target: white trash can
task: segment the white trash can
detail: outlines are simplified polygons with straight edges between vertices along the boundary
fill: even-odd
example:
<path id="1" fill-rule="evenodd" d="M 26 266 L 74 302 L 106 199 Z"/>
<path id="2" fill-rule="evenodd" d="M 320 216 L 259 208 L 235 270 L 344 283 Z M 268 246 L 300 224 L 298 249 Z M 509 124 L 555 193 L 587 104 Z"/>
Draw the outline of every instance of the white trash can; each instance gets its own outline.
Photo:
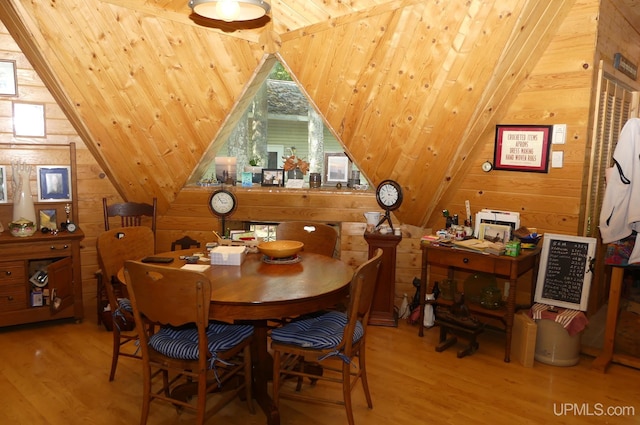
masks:
<path id="1" fill-rule="evenodd" d="M 567 330 L 560 324 L 553 320 L 545 319 L 536 320 L 537 325 L 536 348 L 534 357 L 536 361 L 547 364 L 557 366 L 573 366 L 577 364 L 580 358 L 581 338 L 582 331 L 574 336 L 570 336 Z"/>

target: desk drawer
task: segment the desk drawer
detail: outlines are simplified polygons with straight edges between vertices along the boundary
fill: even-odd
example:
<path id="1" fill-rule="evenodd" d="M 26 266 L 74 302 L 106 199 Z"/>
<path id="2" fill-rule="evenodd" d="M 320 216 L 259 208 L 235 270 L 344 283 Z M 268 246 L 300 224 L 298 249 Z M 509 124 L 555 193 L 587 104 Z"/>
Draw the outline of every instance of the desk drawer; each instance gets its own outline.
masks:
<path id="1" fill-rule="evenodd" d="M 471 270 L 479 272 L 485 272 L 509 277 L 510 273 L 512 261 L 509 257 L 480 254 L 452 249 L 450 250 L 430 250 L 428 254 L 428 262 L 434 264 L 439 264 L 445 266 Z"/>
<path id="2" fill-rule="evenodd" d="M 0 262 L 0 286 L 15 284 L 24 284 L 25 280 L 25 274 L 24 263 L 21 261 L 16 261 L 14 262 Z"/>

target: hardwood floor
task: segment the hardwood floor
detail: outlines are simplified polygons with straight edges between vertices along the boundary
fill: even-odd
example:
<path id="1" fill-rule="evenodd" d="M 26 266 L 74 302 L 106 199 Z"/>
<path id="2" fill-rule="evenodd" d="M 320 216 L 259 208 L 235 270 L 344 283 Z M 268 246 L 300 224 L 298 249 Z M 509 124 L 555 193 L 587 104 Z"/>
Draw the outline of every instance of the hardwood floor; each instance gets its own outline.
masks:
<path id="1" fill-rule="evenodd" d="M 438 337 L 438 329 L 427 330 L 423 338 L 417 337 L 417 328 L 401 321 L 399 328 L 369 327 L 368 358 L 369 373 L 374 409 L 368 410 L 360 387 L 354 391 L 354 413 L 357 424 L 552 424 L 640 424 L 640 371 L 614 364 L 605 375 L 589 368 L 592 358 L 583 356 L 577 366 L 564 368 L 535 363 L 534 368 L 524 368 L 516 362 L 502 362 L 504 334 L 488 332 L 481 335 L 479 352 L 470 357 L 457 359 L 455 346 L 442 353 L 436 353 L 434 347 Z M 102 425 L 139 424 L 141 384 L 141 371 L 137 360 L 125 358 L 120 360 L 115 380 L 108 382 L 111 351 L 111 334 L 89 319 L 80 324 L 67 322 L 0 329 L 0 392 L 0 424 Z M 283 399 L 281 413 L 283 425 L 347 424 L 343 407 L 304 404 Z M 208 422 L 228 425 L 265 424 L 265 416 L 259 411 L 254 415 L 249 414 L 244 403 L 236 399 Z M 193 416 L 187 413 L 178 416 L 173 408 L 162 404 L 152 404 L 149 424 L 191 423 Z M 622 416 L 606 417 L 600 410 L 617 409 Z M 326 391 L 319 385 L 315 391 Z"/>

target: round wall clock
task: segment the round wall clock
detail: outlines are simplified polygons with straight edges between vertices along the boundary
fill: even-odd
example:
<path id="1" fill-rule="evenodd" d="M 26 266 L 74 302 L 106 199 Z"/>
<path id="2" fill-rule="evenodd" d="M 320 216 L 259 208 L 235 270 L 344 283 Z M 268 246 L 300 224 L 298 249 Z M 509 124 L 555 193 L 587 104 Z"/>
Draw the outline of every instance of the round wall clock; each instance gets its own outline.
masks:
<path id="1" fill-rule="evenodd" d="M 482 165 L 482 169 L 484 172 L 488 172 L 492 170 L 493 168 L 493 164 L 489 161 L 485 161 Z"/>
<path id="2" fill-rule="evenodd" d="M 209 207 L 211 212 L 216 216 L 222 218 L 226 217 L 232 214 L 235 210 L 237 206 L 237 201 L 235 195 L 231 192 L 227 190 L 223 189 L 219 189 L 211 194 L 209 201 Z"/>

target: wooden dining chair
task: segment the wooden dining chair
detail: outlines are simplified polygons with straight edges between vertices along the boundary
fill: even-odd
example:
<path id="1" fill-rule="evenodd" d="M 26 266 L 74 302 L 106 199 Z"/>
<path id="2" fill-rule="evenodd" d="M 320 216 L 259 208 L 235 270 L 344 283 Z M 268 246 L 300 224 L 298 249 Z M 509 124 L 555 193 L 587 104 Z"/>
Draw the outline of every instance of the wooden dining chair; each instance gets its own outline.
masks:
<path id="1" fill-rule="evenodd" d="M 276 240 L 296 240 L 304 243 L 303 252 L 310 252 L 333 257 L 335 253 L 338 236 L 336 229 L 329 225 L 323 223 L 319 223 L 298 221 L 293 221 L 289 222 L 282 222 L 276 226 Z"/>
<path id="2" fill-rule="evenodd" d="M 372 258 L 357 268 L 350 284 L 350 303 L 346 312 L 331 311 L 317 317 L 294 321 L 280 328 L 273 329 L 271 333 L 271 348 L 273 352 L 273 402 L 278 406 L 280 398 L 295 399 L 305 401 L 344 405 L 349 425 L 355 424 L 352 409 L 351 392 L 358 380 L 361 380 L 368 407 L 373 408 L 372 401 L 368 385 L 365 357 L 366 347 L 366 332 L 382 256 L 382 249 L 377 249 Z M 302 384 L 305 377 L 314 382 L 337 382 L 342 384 L 342 396 L 340 400 L 320 397 L 302 392 Z M 322 368 L 323 374 L 309 373 L 308 363 Z M 297 377 L 296 383 L 292 382 L 289 377 Z"/>
<path id="3" fill-rule="evenodd" d="M 111 218 L 118 217 L 120 222 L 121 227 L 126 227 L 139 226 L 148 221 L 155 237 L 156 230 L 157 212 L 157 198 L 153 197 L 152 204 L 144 203 L 128 202 L 108 204 L 107 198 L 103 198 L 103 206 L 104 224 L 105 230 L 110 230 L 111 226 Z"/>
<path id="4" fill-rule="evenodd" d="M 119 356 L 141 358 L 135 343 L 138 339 L 131 307 L 126 291 L 122 284 L 117 278 L 118 271 L 123 267 L 126 260 L 140 258 L 154 254 L 154 237 L 151 228 L 144 226 L 137 227 L 126 227 L 109 230 L 104 232 L 97 237 L 96 246 L 98 259 L 104 290 L 107 296 L 109 308 L 111 315 L 111 330 L 113 334 L 113 350 L 111 368 L 109 378 L 110 382 L 114 379 Z"/>
<path id="5" fill-rule="evenodd" d="M 172 242 L 171 245 L 171 251 L 176 251 L 177 249 L 184 250 L 192 248 L 200 248 L 202 244 L 198 241 L 193 239 L 187 235 Z"/>
<path id="6" fill-rule="evenodd" d="M 250 412 L 254 413 L 252 398 L 252 371 L 250 346 L 253 338 L 253 325 L 233 325 L 209 320 L 211 296 L 211 283 L 205 275 L 199 272 L 144 263 L 136 261 L 126 261 L 124 275 L 131 298 L 136 325 L 140 330 L 140 346 L 142 351 L 143 377 L 143 398 L 141 424 L 146 424 L 152 400 L 162 400 L 180 408 L 195 411 L 197 424 L 203 424 L 205 419 L 212 415 L 243 391 Z M 185 384 L 197 388 L 195 405 L 189 402 L 182 391 L 172 391 Z M 207 411 L 207 396 L 213 392 L 218 392 L 215 405 Z M 245 375 L 240 384 L 231 380 L 238 375 Z M 150 329 L 149 324 L 160 328 L 154 333 L 143 331 Z M 226 385 L 234 387 L 226 391 Z"/>
<path id="7" fill-rule="evenodd" d="M 157 198 L 154 197 L 151 204 L 145 203 L 128 202 L 108 204 L 107 198 L 103 198 L 103 214 L 105 232 L 110 230 L 115 223 L 119 221 L 121 227 L 132 227 L 146 225 L 151 228 L 155 239 L 157 214 Z M 98 325 L 102 323 L 103 309 L 108 302 L 107 295 L 103 286 L 103 279 L 101 270 L 97 270 L 95 274 L 96 278 L 98 299 L 97 306 L 97 319 Z M 119 219 L 115 221 L 116 216 Z"/>

